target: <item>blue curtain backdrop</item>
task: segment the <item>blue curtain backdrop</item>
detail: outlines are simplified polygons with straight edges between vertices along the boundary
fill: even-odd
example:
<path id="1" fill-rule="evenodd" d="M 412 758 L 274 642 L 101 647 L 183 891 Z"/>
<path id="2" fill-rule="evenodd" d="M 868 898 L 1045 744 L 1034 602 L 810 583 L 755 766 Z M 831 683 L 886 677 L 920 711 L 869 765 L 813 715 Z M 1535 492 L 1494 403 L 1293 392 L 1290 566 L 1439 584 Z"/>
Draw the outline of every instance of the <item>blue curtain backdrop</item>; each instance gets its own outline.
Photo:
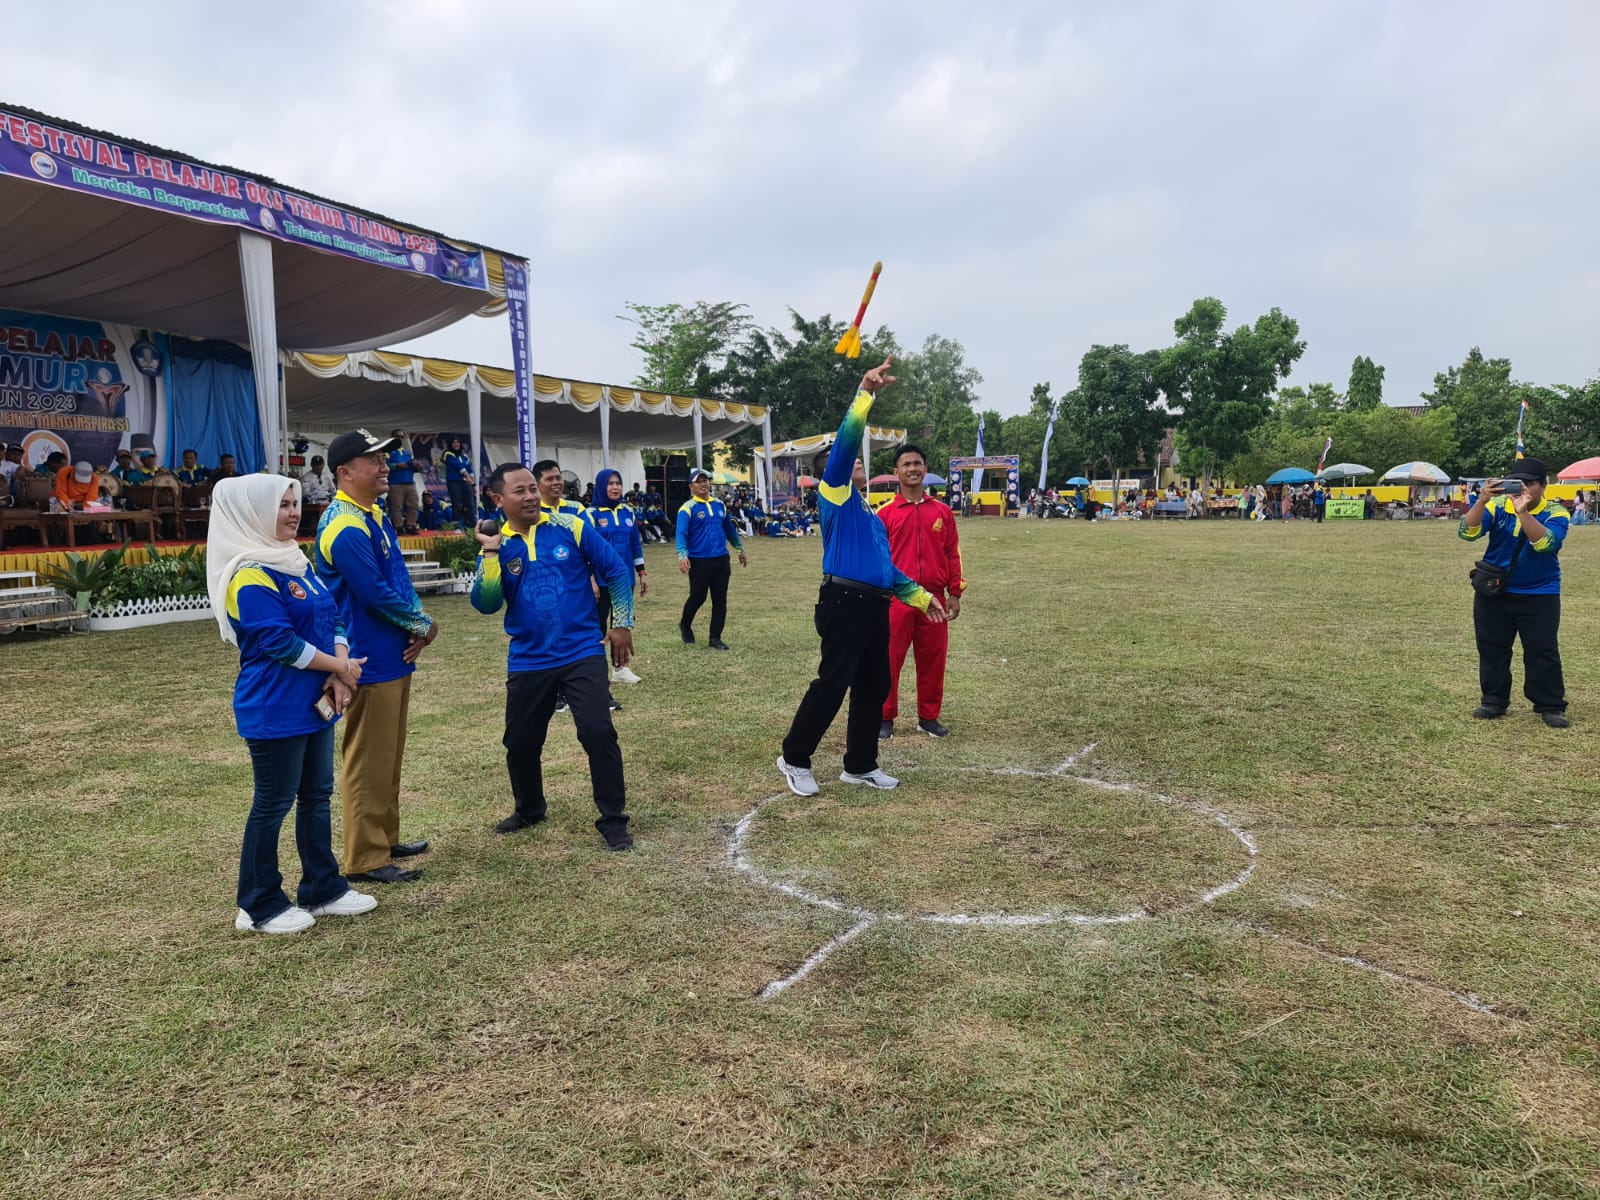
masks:
<path id="1" fill-rule="evenodd" d="M 222 453 L 234 454 L 239 472 L 248 474 L 261 470 L 265 462 L 250 352 L 231 343 L 212 340 L 200 341 L 171 337 L 167 371 L 170 424 L 169 454 L 173 467 L 180 463 L 183 449 L 195 449 L 202 465 L 215 469 Z"/>

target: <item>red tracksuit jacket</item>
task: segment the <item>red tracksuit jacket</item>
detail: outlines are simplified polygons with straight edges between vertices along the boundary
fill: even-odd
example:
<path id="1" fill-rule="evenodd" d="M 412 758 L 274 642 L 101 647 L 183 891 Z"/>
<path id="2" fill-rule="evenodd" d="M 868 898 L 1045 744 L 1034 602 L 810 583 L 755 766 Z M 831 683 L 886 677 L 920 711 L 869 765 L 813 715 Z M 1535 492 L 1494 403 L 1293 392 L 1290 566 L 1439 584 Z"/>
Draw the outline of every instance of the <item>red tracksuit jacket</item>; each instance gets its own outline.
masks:
<path id="1" fill-rule="evenodd" d="M 961 595 L 965 588 L 956 524 L 952 510 L 942 502 L 928 497 L 914 505 L 898 495 L 877 511 L 888 533 L 892 561 L 900 571 L 942 600 L 947 595 Z"/>

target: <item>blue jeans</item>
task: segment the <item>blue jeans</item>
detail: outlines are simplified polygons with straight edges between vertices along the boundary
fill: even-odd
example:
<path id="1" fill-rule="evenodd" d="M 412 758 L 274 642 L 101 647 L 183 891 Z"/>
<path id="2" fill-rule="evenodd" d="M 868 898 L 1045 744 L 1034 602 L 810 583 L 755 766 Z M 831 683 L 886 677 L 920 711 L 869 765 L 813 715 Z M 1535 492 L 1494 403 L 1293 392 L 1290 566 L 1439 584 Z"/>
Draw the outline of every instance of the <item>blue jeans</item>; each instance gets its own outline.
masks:
<path id="1" fill-rule="evenodd" d="M 278 837 L 286 816 L 298 797 L 295 824 L 296 845 L 303 870 L 296 903 L 305 908 L 330 902 L 349 890 L 331 847 L 330 799 L 333 786 L 333 725 L 318 733 L 285 738 L 248 740 L 254 776 L 254 795 L 241 850 L 237 903 L 257 925 L 290 909 L 278 863 Z"/>

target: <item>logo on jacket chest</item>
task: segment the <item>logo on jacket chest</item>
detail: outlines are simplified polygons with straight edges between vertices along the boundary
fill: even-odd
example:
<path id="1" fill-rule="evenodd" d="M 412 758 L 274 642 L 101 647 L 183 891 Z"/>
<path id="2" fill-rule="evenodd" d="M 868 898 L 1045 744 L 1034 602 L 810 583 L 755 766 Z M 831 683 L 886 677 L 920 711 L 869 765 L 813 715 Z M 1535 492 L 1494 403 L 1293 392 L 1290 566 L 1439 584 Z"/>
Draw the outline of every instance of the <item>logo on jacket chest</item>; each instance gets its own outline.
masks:
<path id="1" fill-rule="evenodd" d="M 307 592 L 300 582 L 293 580 L 289 580 L 287 586 L 287 590 L 292 598 L 298 600 L 305 600 L 307 597 Z"/>
<path id="2" fill-rule="evenodd" d="M 570 549 L 564 545 L 559 545 L 553 548 L 552 555 L 558 561 L 566 561 L 570 556 Z"/>
<path id="3" fill-rule="evenodd" d="M 513 576 L 520 576 L 523 570 L 524 560 L 519 557 L 515 557 L 508 560 L 505 565 L 506 572 Z"/>
<path id="4" fill-rule="evenodd" d="M 939 532 L 942 530 L 944 523 L 942 517 L 940 517 L 935 519 L 935 520 L 931 527 L 933 532 Z"/>

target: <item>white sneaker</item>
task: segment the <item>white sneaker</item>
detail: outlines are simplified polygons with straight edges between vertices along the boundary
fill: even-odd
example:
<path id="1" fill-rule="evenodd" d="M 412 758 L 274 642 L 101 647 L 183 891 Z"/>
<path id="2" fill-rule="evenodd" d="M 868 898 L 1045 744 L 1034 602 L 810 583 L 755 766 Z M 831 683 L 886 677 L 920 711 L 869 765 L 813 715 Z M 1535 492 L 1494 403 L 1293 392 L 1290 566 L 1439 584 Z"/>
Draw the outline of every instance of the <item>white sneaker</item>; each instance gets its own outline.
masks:
<path id="1" fill-rule="evenodd" d="M 635 674 L 632 670 L 626 667 L 621 667 L 614 670 L 612 680 L 626 684 L 636 684 L 642 682 L 641 678 Z"/>
<path id="2" fill-rule="evenodd" d="M 784 776 L 791 792 L 802 797 L 814 796 L 820 791 L 811 769 L 791 766 L 780 756 L 776 761 L 776 766 Z"/>
<path id="3" fill-rule="evenodd" d="M 879 768 L 864 774 L 841 773 L 839 781 L 851 784 L 862 785 L 884 790 L 895 789 L 900 781 L 896 778 L 888 775 Z"/>
<path id="4" fill-rule="evenodd" d="M 296 906 L 292 906 L 285 911 L 258 925 L 253 922 L 246 911 L 239 908 L 235 924 L 236 930 L 243 932 L 257 932 L 267 934 L 291 934 L 304 931 L 315 924 L 315 920 L 311 913 Z"/>
<path id="5" fill-rule="evenodd" d="M 378 901 L 375 896 L 357 891 L 352 888 L 330 902 L 312 907 L 309 911 L 313 917 L 349 915 L 356 915 L 368 912 L 377 907 Z"/>

